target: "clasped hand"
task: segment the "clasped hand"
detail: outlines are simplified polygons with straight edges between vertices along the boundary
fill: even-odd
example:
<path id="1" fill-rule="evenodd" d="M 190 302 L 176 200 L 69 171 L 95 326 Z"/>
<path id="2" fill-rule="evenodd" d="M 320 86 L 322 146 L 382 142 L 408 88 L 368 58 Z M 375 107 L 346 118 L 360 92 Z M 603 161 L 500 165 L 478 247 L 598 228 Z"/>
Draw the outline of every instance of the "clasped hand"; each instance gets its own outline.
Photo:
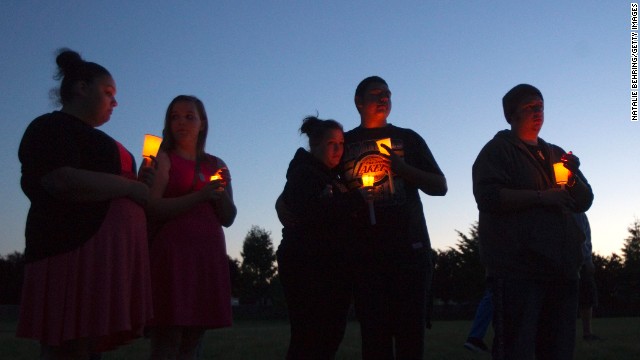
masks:
<path id="1" fill-rule="evenodd" d="M 380 146 L 386 150 L 389 154 L 390 155 L 383 154 L 381 155 L 390 159 L 390 166 L 392 171 L 396 173 L 398 173 L 400 170 L 405 164 L 405 163 L 404 159 L 395 153 L 390 147 L 385 144 L 380 144 Z"/>
<path id="2" fill-rule="evenodd" d="M 568 191 L 558 188 L 551 188 L 541 192 L 540 197 L 542 204 L 546 206 L 555 206 L 559 207 L 564 210 L 572 210 L 575 206 L 575 201 Z"/>
<path id="3" fill-rule="evenodd" d="M 564 165 L 564 167 L 571 171 L 573 173 L 577 173 L 579 169 L 580 163 L 580 159 L 571 152 L 573 151 L 569 151 L 569 152 L 565 154 L 561 157 L 561 161 Z"/>
<path id="4" fill-rule="evenodd" d="M 227 185 L 223 179 L 218 179 L 208 182 L 204 187 L 200 189 L 200 193 L 203 195 L 206 200 L 211 200 L 215 201 L 220 199 L 222 196 L 226 195 L 225 186 Z"/>

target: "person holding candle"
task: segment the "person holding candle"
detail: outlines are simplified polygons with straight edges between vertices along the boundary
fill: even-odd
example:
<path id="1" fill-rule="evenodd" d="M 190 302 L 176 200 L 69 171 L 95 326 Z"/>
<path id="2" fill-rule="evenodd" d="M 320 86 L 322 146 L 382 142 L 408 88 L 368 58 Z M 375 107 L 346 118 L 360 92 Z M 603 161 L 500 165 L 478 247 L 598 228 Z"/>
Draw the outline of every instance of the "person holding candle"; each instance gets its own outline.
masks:
<path id="1" fill-rule="evenodd" d="M 355 282 L 354 293 L 356 313 L 361 325 L 363 359 L 390 359 L 394 358 L 411 359 L 422 359 L 424 355 L 424 340 L 426 325 L 428 295 L 433 264 L 430 257 L 431 246 L 419 192 L 434 196 L 444 196 L 448 190 L 446 180 L 424 139 L 413 130 L 397 127 L 387 121 L 391 110 L 391 92 L 385 80 L 377 76 L 371 76 L 361 81 L 355 92 L 354 101 L 360 116 L 360 126 L 345 133 L 345 149 L 342 161 L 343 178 L 350 190 L 362 188 L 362 175 L 368 173 L 374 176 L 372 191 L 374 199 L 375 223 L 371 221 L 366 207 L 357 213 L 357 219 L 351 222 L 354 233 L 352 264 L 355 268 Z"/>
<path id="2" fill-rule="evenodd" d="M 520 84 L 508 91 L 502 100 L 504 115 L 511 128 L 499 132 L 483 147 L 473 165 L 473 190 L 479 211 L 479 223 L 480 253 L 489 277 L 494 308 L 493 323 L 495 336 L 492 349 L 493 359 L 529 359 L 534 358 L 572 359 L 574 354 L 578 297 L 578 272 L 582 263 L 582 245 L 586 236 L 577 223 L 574 214 L 586 211 L 592 204 L 593 194 L 590 186 L 579 169 L 580 163 L 576 156 L 540 138 L 539 133 L 544 122 L 544 102 L 541 92 L 532 85 Z M 571 174 L 564 190 L 556 183 L 552 164 L 563 161 Z"/>
<path id="3" fill-rule="evenodd" d="M 288 168 L 286 184 L 280 198 L 287 206 L 291 218 L 295 219 L 295 224 L 286 223 L 281 233 L 283 237 L 277 252 L 278 266 L 287 304 L 291 331 L 287 359 L 333 359 L 344 334 L 352 293 L 352 279 L 348 264 L 347 252 L 351 237 L 349 224 L 354 210 L 364 206 L 364 198 L 357 192 L 347 192 L 338 175 L 337 168 L 343 153 L 344 138 L 342 126 L 334 120 L 324 120 L 311 116 L 304 118 L 300 133 L 309 137 L 309 150 L 298 149 Z"/>
<path id="4" fill-rule="evenodd" d="M 61 82 L 58 94 L 62 109 L 34 119 L 24 133 L 18 153 L 22 166 L 21 186 L 31 203 L 26 224 L 25 274 L 17 336 L 35 339 L 41 342 L 41 359 L 88 359 L 90 355 L 111 349 L 142 335 L 142 329 L 152 313 L 146 219 L 144 211 L 155 172 L 154 168 L 143 168 L 137 176 L 134 158 L 122 145 L 97 128 L 107 122 L 116 106 L 116 85 L 110 73 L 101 65 L 83 60 L 76 51 L 61 49 L 56 58 Z"/>
<path id="5" fill-rule="evenodd" d="M 180 95 L 173 99 L 167 109 L 164 124 L 162 144 L 156 158 L 157 164 L 157 176 L 151 191 L 148 213 L 154 233 L 150 240 L 151 271 L 154 302 L 154 318 L 149 324 L 151 331 L 151 359 L 192 358 L 206 330 L 232 326 L 230 276 L 223 227 L 230 227 L 234 221 L 237 211 L 234 204 L 230 173 L 222 159 L 205 153 L 205 146 L 209 125 L 203 102 L 194 96 Z M 220 179 L 210 180 L 215 173 L 220 174 Z"/>

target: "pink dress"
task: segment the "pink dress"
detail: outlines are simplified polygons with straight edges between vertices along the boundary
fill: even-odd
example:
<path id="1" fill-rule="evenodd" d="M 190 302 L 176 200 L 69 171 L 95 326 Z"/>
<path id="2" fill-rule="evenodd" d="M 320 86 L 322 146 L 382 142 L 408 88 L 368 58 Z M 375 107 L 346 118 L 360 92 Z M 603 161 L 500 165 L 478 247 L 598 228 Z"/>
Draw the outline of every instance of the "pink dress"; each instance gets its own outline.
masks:
<path id="1" fill-rule="evenodd" d="M 80 247 L 72 251 L 43 259 L 26 265 L 17 336 L 34 339 L 51 346 L 60 346 L 66 341 L 83 338 L 97 338 L 96 351 L 100 352 L 112 349 L 142 335 L 143 326 L 152 317 L 151 292 L 147 241 L 146 218 L 143 208 L 128 198 L 119 198 L 111 201 L 109 210 L 98 232 Z M 132 161 L 130 154 L 119 144 L 123 177 L 136 177 L 131 173 Z"/>
<path id="2" fill-rule="evenodd" d="M 160 227 L 151 241 L 150 252 L 153 295 L 154 301 L 154 319 L 148 324 L 152 326 L 194 326 L 208 328 L 228 327 L 232 324 L 230 279 L 224 232 L 212 205 L 206 201 L 195 206 L 188 211 L 169 220 Z M 206 184 L 218 168 L 217 158 L 208 155 L 210 161 L 201 163 L 198 176 L 195 172 L 195 162 L 170 153 L 171 165 L 168 182 L 164 197 L 178 197 L 200 189 Z"/>

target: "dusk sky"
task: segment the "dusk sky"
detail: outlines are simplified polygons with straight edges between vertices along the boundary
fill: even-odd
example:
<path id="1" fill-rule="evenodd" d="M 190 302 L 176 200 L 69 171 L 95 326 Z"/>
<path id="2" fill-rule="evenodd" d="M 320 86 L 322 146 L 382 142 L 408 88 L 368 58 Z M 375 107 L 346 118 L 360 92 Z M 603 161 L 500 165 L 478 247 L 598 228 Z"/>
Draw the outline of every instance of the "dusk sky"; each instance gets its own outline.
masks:
<path id="1" fill-rule="evenodd" d="M 445 197 L 422 197 L 433 248 L 443 250 L 457 243 L 456 229 L 466 234 L 478 216 L 471 185 L 471 166 L 482 146 L 498 131 L 509 127 L 502 113 L 501 98 L 514 84 L 531 83 L 542 91 L 545 101 L 545 123 L 539 136 L 580 157 L 581 168 L 591 184 L 596 198 L 588 214 L 591 223 L 594 251 L 603 255 L 620 254 L 628 228 L 640 214 L 640 123 L 630 121 L 630 2 L 622 1 L 264 1 L 50 1 L 10 0 L 0 3 L 0 87 L 3 130 L 0 135 L 0 255 L 24 250 L 24 226 L 29 203 L 19 186 L 20 172 L 17 150 L 24 130 L 36 116 L 58 109 L 48 96 L 55 85 L 55 51 L 66 46 L 109 69 L 117 83 L 119 104 L 108 123 L 100 127 L 140 158 L 144 133 L 160 134 L 167 105 L 178 94 L 191 94 L 203 100 L 211 122 L 206 150 L 224 159 L 231 172 L 238 215 L 234 224 L 225 230 L 229 255 L 238 259 L 245 236 L 253 224 L 270 231 L 276 249 L 281 239 L 281 229 L 273 205 L 284 185 L 287 166 L 298 147 L 306 146 L 306 138 L 297 133 L 303 118 L 308 115 L 337 119 L 347 130 L 360 125 L 353 99 L 356 84 L 369 75 L 385 77 L 393 94 L 393 109 L 388 122 L 417 131 L 427 142 L 448 181 L 449 191 Z"/>

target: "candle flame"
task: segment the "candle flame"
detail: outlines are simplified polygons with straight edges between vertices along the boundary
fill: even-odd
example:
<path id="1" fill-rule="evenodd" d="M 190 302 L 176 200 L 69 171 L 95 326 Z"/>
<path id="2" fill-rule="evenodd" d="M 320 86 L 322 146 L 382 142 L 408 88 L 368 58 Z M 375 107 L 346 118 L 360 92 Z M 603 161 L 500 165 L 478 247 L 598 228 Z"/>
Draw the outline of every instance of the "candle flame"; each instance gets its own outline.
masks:
<path id="1" fill-rule="evenodd" d="M 218 169 L 215 174 L 210 177 L 210 181 L 221 180 L 223 180 L 222 171 L 227 168 L 223 168 L 225 167 Z"/>

